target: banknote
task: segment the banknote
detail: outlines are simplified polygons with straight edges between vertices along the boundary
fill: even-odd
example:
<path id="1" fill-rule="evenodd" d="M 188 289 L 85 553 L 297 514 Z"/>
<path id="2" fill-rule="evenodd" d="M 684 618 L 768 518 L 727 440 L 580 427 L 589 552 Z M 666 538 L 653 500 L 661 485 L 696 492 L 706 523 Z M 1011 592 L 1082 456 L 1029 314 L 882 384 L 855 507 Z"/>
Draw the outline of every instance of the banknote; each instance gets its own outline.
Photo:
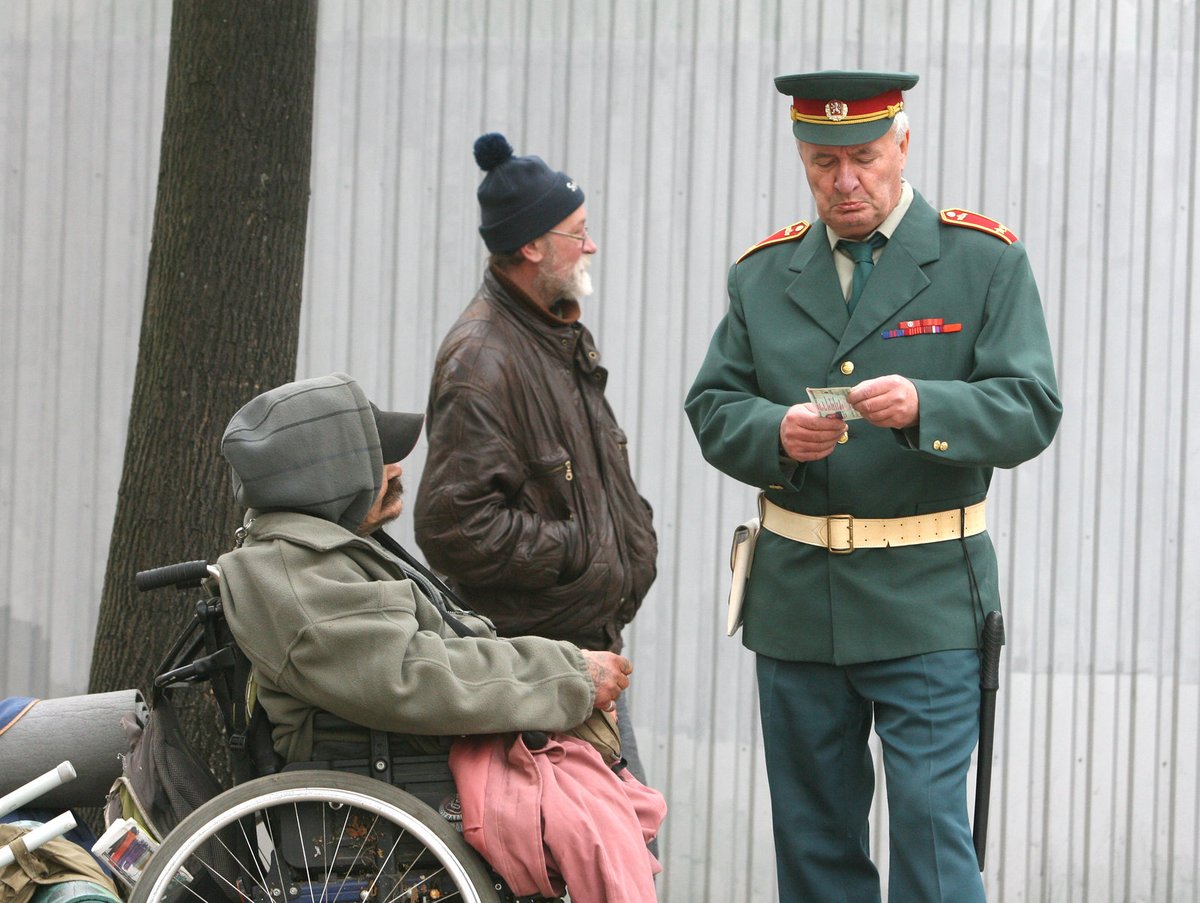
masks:
<path id="1" fill-rule="evenodd" d="M 846 401 L 846 397 L 851 390 L 851 387 L 833 387 L 811 388 L 806 390 L 810 399 L 816 407 L 821 417 L 830 417 L 839 416 L 844 420 L 860 419 L 861 415 Z"/>

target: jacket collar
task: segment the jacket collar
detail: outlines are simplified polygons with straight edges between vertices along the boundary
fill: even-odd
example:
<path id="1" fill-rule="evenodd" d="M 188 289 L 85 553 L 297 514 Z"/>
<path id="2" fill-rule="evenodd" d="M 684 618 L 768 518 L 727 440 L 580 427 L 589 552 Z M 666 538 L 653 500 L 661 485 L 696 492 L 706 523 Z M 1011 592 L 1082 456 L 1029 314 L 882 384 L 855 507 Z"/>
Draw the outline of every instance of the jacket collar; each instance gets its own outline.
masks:
<path id="1" fill-rule="evenodd" d="M 253 509 L 247 512 L 245 526 L 248 539 L 261 542 L 283 540 L 310 548 L 317 551 L 328 551 L 346 546 L 357 546 L 383 552 L 382 547 L 368 537 L 362 537 L 326 519 L 294 511 L 275 511 L 263 512 Z"/>
<path id="2" fill-rule="evenodd" d="M 560 319 L 539 306 L 498 270 L 489 266 L 484 275 L 483 292 L 503 311 L 531 334 L 532 338 L 544 347 L 548 352 L 568 363 L 575 361 L 574 366 L 589 375 L 600 369 L 599 354 L 589 331 L 581 322 Z"/>
<path id="3" fill-rule="evenodd" d="M 489 265 L 488 273 L 495 277 L 496 281 L 504 287 L 511 299 L 539 318 L 553 326 L 568 326 L 578 321 L 580 314 L 580 306 L 576 300 L 567 298 L 559 299 L 550 310 L 542 306 L 501 270 Z"/>
<path id="4" fill-rule="evenodd" d="M 938 259 L 940 252 L 937 214 L 918 192 L 914 191 L 912 204 L 889 240 L 857 305 L 853 317 L 849 316 L 839 285 L 825 224 L 818 221 L 809 236 L 798 244 L 787 268 L 796 275 L 786 290 L 789 297 L 832 337 L 839 342 L 837 354 L 842 356 L 865 339 L 877 332 L 931 282 L 921 267 Z"/>
<path id="5" fill-rule="evenodd" d="M 245 526 L 248 539 L 257 542 L 283 541 L 319 552 L 341 551 L 351 555 L 356 551 L 368 553 L 373 560 L 384 566 L 398 579 L 411 579 L 411 575 L 404 564 L 372 537 L 360 536 L 328 520 L 294 511 L 281 511 L 261 512 L 251 508 L 246 514 Z"/>

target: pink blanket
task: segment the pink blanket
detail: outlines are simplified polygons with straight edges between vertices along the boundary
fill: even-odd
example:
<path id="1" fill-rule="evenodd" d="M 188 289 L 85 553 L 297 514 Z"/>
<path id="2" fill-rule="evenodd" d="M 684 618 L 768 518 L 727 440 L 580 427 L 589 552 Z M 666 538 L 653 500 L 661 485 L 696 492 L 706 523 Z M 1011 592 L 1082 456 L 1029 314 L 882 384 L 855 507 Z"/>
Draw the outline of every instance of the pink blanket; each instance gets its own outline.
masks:
<path id="1" fill-rule="evenodd" d="M 515 895 L 559 896 L 568 886 L 573 903 L 653 903 L 656 899 L 653 877 L 662 869 L 645 844 L 656 835 L 667 809 L 662 795 L 638 782 L 625 768 L 618 775 L 608 768 L 591 745 L 574 737 L 553 737 L 544 748 L 532 752 L 516 734 L 459 737 L 452 748 L 449 761 L 462 803 L 464 836 L 508 883 Z"/>

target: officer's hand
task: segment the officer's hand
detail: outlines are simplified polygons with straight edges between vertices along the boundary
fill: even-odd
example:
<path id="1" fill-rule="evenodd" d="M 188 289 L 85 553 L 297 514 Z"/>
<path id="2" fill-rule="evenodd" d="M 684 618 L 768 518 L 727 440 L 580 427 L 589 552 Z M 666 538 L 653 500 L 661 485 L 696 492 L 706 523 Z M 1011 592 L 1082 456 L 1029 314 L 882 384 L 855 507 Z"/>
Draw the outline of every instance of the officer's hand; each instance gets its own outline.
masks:
<path id="1" fill-rule="evenodd" d="M 893 374 L 864 381 L 855 386 L 847 396 L 847 400 L 863 418 L 873 425 L 896 429 L 904 429 L 915 425 L 919 418 L 919 397 L 915 386 L 910 380 L 900 375 Z"/>
<path id="2" fill-rule="evenodd" d="M 631 661 L 624 657 L 607 651 L 581 650 L 596 691 L 594 707 L 613 712 L 617 698 L 629 685 L 629 676 L 633 670 Z"/>
<path id="3" fill-rule="evenodd" d="M 822 418 L 812 403 L 801 403 L 790 407 L 781 422 L 779 432 L 781 446 L 787 456 L 796 461 L 805 462 L 823 459 L 832 453 L 839 439 L 846 430 L 846 424 L 838 417 Z"/>

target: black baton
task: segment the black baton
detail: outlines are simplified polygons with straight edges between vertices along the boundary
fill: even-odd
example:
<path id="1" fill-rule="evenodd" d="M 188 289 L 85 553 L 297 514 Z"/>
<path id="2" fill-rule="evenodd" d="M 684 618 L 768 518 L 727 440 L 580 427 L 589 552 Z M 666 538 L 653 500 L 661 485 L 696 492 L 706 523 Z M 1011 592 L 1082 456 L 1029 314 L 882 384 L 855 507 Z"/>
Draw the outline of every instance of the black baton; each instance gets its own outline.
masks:
<path id="1" fill-rule="evenodd" d="M 999 687 L 999 662 L 1001 649 L 1005 641 L 1003 619 L 1000 611 L 992 611 L 986 617 L 983 632 L 980 681 L 981 695 L 973 833 L 974 846 L 980 871 L 984 870 L 989 809 L 995 718 L 996 693 Z"/>

